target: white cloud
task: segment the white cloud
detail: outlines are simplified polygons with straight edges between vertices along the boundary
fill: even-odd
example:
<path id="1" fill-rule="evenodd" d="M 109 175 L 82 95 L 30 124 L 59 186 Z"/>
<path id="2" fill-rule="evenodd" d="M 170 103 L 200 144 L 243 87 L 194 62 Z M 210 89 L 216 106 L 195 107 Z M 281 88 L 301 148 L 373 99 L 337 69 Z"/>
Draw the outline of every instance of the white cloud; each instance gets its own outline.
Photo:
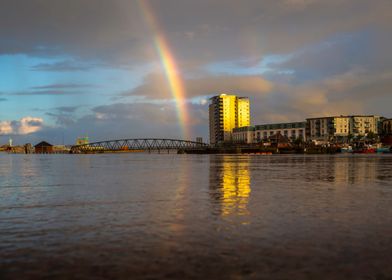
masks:
<path id="1" fill-rule="evenodd" d="M 0 124 L 0 135 L 5 135 L 12 134 L 13 130 L 12 126 L 10 121 L 1 121 Z"/>
<path id="2" fill-rule="evenodd" d="M 25 135 L 33 133 L 40 131 L 43 127 L 44 122 L 42 118 L 27 116 L 22 118 L 18 121 L 4 121 L 0 122 L 0 135 Z"/>

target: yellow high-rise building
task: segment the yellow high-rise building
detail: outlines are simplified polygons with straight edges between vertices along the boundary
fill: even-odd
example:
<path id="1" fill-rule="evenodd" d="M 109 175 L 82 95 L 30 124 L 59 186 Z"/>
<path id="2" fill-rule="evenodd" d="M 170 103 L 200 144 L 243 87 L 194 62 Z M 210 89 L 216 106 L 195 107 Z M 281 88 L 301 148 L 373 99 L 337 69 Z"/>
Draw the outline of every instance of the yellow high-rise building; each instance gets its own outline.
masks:
<path id="1" fill-rule="evenodd" d="M 248 126 L 250 125 L 250 108 L 249 99 L 246 97 L 238 97 L 234 95 L 225 94 L 221 94 L 211 98 L 211 103 L 209 106 L 209 114 L 210 136 L 210 143 L 215 144 L 223 142 L 227 142 L 232 140 L 232 130 L 237 127 Z"/>
<path id="2" fill-rule="evenodd" d="M 237 106 L 238 118 L 238 122 L 237 127 L 242 127 L 249 126 L 250 124 L 250 107 L 249 98 L 245 97 L 239 97 L 237 100 Z"/>

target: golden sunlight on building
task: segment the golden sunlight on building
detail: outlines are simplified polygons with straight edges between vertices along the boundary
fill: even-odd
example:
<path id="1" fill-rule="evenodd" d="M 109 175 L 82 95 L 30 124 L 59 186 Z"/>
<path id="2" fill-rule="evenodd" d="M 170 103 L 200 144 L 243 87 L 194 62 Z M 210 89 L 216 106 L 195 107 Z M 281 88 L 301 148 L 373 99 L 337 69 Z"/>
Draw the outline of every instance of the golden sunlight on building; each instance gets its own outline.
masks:
<path id="1" fill-rule="evenodd" d="M 380 134 L 381 126 L 381 117 L 374 115 L 353 115 L 349 116 L 336 116 L 313 118 L 307 118 L 307 138 L 310 140 L 315 140 L 328 141 L 332 139 L 339 140 L 343 140 L 349 137 L 349 135 L 354 136 L 365 136 L 369 133 Z"/>
<path id="2" fill-rule="evenodd" d="M 232 132 L 233 128 L 241 127 L 250 125 L 250 105 L 248 97 L 238 97 L 234 95 L 221 94 L 211 98 L 211 103 L 209 106 L 209 114 L 210 136 L 210 143 L 215 144 L 225 142 L 232 141 Z"/>
<path id="3" fill-rule="evenodd" d="M 237 108 L 238 120 L 236 128 L 237 127 L 242 127 L 249 126 L 250 124 L 250 105 L 249 98 L 245 97 L 239 97 L 237 100 Z"/>

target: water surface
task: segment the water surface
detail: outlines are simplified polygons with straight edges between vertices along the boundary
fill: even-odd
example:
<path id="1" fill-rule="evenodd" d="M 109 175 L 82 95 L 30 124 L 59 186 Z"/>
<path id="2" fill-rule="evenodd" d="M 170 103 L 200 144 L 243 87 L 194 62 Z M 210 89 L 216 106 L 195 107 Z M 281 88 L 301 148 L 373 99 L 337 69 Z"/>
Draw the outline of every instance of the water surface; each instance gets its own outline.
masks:
<path id="1" fill-rule="evenodd" d="M 254 279 L 392 279 L 392 155 L 325 155 L 317 156 L 295 155 L 200 155 L 144 154 L 62 155 L 16 155 L 0 154 L 0 278 L 53 278 L 106 279 L 110 278 L 139 279 L 150 278 L 185 279 L 189 278 Z"/>

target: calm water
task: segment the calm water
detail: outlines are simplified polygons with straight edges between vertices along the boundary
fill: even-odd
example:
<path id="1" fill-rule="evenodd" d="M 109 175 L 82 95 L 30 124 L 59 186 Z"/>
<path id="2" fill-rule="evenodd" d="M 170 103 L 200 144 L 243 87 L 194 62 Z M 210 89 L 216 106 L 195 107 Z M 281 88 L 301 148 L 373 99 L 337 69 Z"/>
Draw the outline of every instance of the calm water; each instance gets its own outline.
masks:
<path id="1" fill-rule="evenodd" d="M 189 278 L 256 279 L 392 279 L 392 156 L 385 155 L 309 156 L 277 156 L 141 154 L 74 155 L 14 155 L 0 154 L 0 279 L 22 279 L 46 277 L 51 279 L 88 278 L 102 279 L 115 278 L 137 279 L 142 278 L 185 279 Z"/>

